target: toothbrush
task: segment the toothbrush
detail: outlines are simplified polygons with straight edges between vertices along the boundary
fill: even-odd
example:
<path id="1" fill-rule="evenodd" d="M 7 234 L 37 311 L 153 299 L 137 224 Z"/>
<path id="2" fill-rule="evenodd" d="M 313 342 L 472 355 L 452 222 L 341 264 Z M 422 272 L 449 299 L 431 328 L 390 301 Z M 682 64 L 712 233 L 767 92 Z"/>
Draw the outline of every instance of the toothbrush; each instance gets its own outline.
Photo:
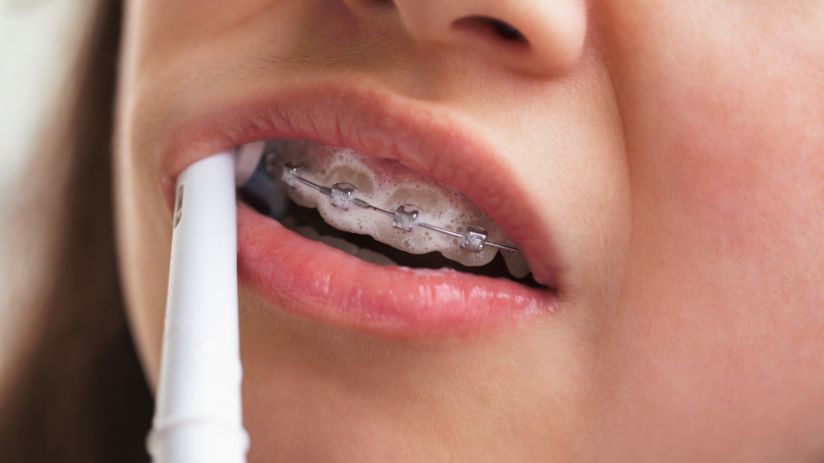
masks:
<path id="1" fill-rule="evenodd" d="M 232 151 L 224 151 L 194 163 L 180 175 L 177 182 L 162 359 L 153 427 L 147 439 L 147 448 L 155 463 L 241 463 L 246 461 L 248 438 L 242 424 L 241 395 L 241 366 L 239 348 L 236 237 L 236 179 L 242 183 L 248 176 L 243 165 L 235 169 L 236 154 Z M 259 157 L 264 143 L 252 143 L 241 148 L 242 160 Z"/>

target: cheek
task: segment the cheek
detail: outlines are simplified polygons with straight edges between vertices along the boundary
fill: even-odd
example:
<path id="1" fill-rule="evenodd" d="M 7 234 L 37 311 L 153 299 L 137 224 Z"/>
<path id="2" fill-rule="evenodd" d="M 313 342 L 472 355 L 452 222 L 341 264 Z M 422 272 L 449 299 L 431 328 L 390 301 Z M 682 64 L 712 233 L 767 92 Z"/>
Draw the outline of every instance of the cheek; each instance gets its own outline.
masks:
<path id="1" fill-rule="evenodd" d="M 824 403 L 824 366 L 819 355 L 824 349 L 823 289 L 824 185 L 820 160 L 814 154 L 809 136 L 782 126 L 781 119 L 790 115 L 782 109 L 759 104 L 754 95 L 741 95 L 758 89 L 738 89 L 740 98 L 723 101 L 670 87 L 666 123 L 654 126 L 655 140 L 632 153 L 633 221 L 630 256 L 622 300 L 604 324 L 602 381 L 605 425 L 642 430 L 634 435 L 660 442 L 665 449 L 689 448 L 696 452 L 687 460 L 701 461 L 728 451 L 730 441 L 760 442 L 756 455 L 782 450 L 789 440 L 809 441 L 809 431 L 824 425 L 817 412 Z M 603 435 L 622 435 L 612 429 Z M 670 455 L 673 462 L 684 455 Z M 610 417 L 622 416 L 620 424 Z"/>
<path id="2" fill-rule="evenodd" d="M 764 238 L 790 234 L 794 227 L 808 225 L 810 215 L 821 210 L 823 164 L 821 160 L 824 120 L 821 95 L 824 72 L 824 48 L 810 45 L 810 37 L 821 36 L 816 23 L 798 12 L 804 9 L 785 9 L 780 2 L 758 2 L 758 6 L 735 2 L 694 3 L 666 2 L 651 8 L 646 0 L 627 0 L 620 10 L 611 13 L 612 56 L 617 57 L 615 86 L 622 104 L 636 204 L 636 213 L 657 212 L 678 214 L 684 226 L 697 227 L 696 233 L 707 231 L 712 238 L 705 244 L 725 247 L 716 251 L 738 258 L 755 251 L 764 251 Z"/>
<path id="3" fill-rule="evenodd" d="M 691 241 L 705 252 L 704 258 L 728 259 L 743 264 L 757 264 L 762 259 L 784 255 L 793 250 L 780 245 L 780 241 L 790 238 L 809 217 L 811 203 L 802 190 L 806 188 L 816 188 L 814 167 L 806 152 L 794 150 L 792 137 L 780 129 L 769 125 L 769 111 L 738 105 L 733 101 L 725 102 L 707 101 L 706 96 L 686 97 L 682 103 L 671 103 L 673 113 L 667 125 L 660 127 L 660 142 L 654 156 L 643 160 L 646 165 L 638 170 L 652 177 L 641 180 L 656 196 L 648 199 L 661 214 L 685 228 L 675 233 L 691 234 Z"/>
<path id="4" fill-rule="evenodd" d="M 812 292 L 808 275 L 820 273 L 824 219 L 824 163 L 820 162 L 824 146 L 824 116 L 817 77 L 822 73 L 811 59 L 802 60 L 804 42 L 779 34 L 767 35 L 747 24 L 758 19 L 746 16 L 748 12 L 729 5 L 721 14 L 706 12 L 700 28 L 692 22 L 677 22 L 666 16 L 654 20 L 667 26 L 666 42 L 641 35 L 637 43 L 624 43 L 628 59 L 636 51 L 634 66 L 620 69 L 616 80 L 624 118 L 633 193 L 633 241 L 637 256 L 651 264 L 686 271 L 669 285 L 674 290 L 693 280 L 718 288 L 721 297 L 761 295 L 777 282 L 796 295 Z M 775 286 L 776 301 L 788 296 Z M 676 11 L 682 15 L 695 15 L 702 11 Z"/>
<path id="5" fill-rule="evenodd" d="M 719 272 L 727 270 L 734 274 L 727 284 L 734 286 L 748 283 L 763 290 L 766 279 L 785 278 L 791 287 L 805 281 L 804 266 L 821 263 L 821 230 L 824 219 L 824 165 L 820 157 L 824 141 L 819 129 L 823 121 L 805 101 L 816 101 L 812 83 L 793 76 L 804 75 L 803 69 L 771 69 L 769 64 L 777 62 L 765 52 L 764 61 L 730 58 L 740 56 L 738 48 L 725 49 L 723 42 L 701 57 L 700 65 L 679 67 L 677 73 L 666 77 L 657 94 L 662 123 L 646 122 L 648 133 L 654 133 L 655 140 L 647 140 L 632 160 L 640 193 L 648 190 L 649 194 L 637 200 L 660 213 L 662 221 L 679 225 L 673 232 L 685 239 L 681 246 L 685 258 L 719 266 Z"/>
<path id="6" fill-rule="evenodd" d="M 599 321 L 604 327 L 599 343 L 603 409 L 597 409 L 606 427 L 637 430 L 638 446 L 660 441 L 665 448 L 692 448 L 694 460 L 706 460 L 744 439 L 763 455 L 786 447 L 790 438 L 810 443 L 810 431 L 824 425 L 816 412 L 824 402 L 824 364 L 817 353 L 823 351 L 824 282 L 824 145 L 822 108 L 816 60 L 789 60 L 805 42 L 776 35 L 764 40 L 740 20 L 706 14 L 701 25 L 712 35 L 693 29 L 695 22 L 656 18 L 666 29 L 621 45 L 626 61 L 617 66 L 616 81 L 626 132 L 632 190 L 632 238 L 623 295 L 610 317 Z"/>

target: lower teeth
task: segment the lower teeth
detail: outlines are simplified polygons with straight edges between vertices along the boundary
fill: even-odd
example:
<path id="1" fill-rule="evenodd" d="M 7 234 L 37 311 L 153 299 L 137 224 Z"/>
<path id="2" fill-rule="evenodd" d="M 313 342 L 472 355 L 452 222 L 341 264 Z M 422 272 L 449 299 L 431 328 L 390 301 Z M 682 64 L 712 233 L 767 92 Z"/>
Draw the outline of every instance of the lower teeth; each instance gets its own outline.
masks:
<path id="1" fill-rule="evenodd" d="M 362 248 L 342 238 L 328 235 L 321 235 L 314 228 L 307 226 L 300 226 L 292 230 L 308 239 L 321 242 L 331 247 L 335 248 L 366 261 L 378 265 L 397 265 L 393 260 L 384 255 L 366 248 Z"/>
<path id="2" fill-rule="evenodd" d="M 490 263 L 484 266 L 467 267 L 446 259 L 438 253 L 418 254 L 410 254 L 374 240 L 368 236 L 339 231 L 324 223 L 316 210 L 301 207 L 293 204 L 288 215 L 280 218 L 280 223 L 288 229 L 308 239 L 319 242 L 376 265 L 398 266 L 416 269 L 438 269 L 449 268 L 462 272 L 496 278 L 508 277 L 528 286 L 543 287 L 530 277 L 516 277 L 509 273 L 503 258 L 504 252 Z"/>

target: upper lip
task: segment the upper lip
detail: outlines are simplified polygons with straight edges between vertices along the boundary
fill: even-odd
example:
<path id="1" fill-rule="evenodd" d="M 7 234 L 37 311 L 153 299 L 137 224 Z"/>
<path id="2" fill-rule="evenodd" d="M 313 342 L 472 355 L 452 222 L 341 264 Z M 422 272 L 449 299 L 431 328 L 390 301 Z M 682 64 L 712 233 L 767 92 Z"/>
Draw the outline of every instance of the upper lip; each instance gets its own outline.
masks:
<path id="1" fill-rule="evenodd" d="M 529 198 L 505 161 L 477 132 L 443 110 L 378 90 L 334 85 L 308 85 L 301 88 L 263 92 L 215 109 L 172 128 L 166 150 L 161 158 L 162 180 L 171 209 L 174 181 L 187 166 L 214 153 L 253 141 L 267 139 L 297 139 L 350 148 L 363 155 L 394 159 L 406 166 L 461 192 L 476 204 L 514 241 L 526 258 L 536 281 L 555 289 L 559 262 L 549 231 L 545 229 L 529 202 Z"/>

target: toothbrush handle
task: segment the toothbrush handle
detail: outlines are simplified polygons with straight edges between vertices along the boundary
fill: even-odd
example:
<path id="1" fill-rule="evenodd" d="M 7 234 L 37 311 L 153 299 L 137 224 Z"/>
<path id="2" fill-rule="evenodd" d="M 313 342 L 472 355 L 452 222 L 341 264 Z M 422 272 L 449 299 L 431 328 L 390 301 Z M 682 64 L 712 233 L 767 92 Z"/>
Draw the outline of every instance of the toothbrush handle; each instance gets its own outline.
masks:
<path id="1" fill-rule="evenodd" d="M 194 163 L 182 173 L 178 179 L 160 376 L 153 427 L 147 440 L 147 447 L 155 463 L 228 463 L 245 462 L 249 439 L 242 425 L 241 396 L 241 368 L 239 346 L 236 244 L 236 212 L 234 154 L 224 151 Z"/>

